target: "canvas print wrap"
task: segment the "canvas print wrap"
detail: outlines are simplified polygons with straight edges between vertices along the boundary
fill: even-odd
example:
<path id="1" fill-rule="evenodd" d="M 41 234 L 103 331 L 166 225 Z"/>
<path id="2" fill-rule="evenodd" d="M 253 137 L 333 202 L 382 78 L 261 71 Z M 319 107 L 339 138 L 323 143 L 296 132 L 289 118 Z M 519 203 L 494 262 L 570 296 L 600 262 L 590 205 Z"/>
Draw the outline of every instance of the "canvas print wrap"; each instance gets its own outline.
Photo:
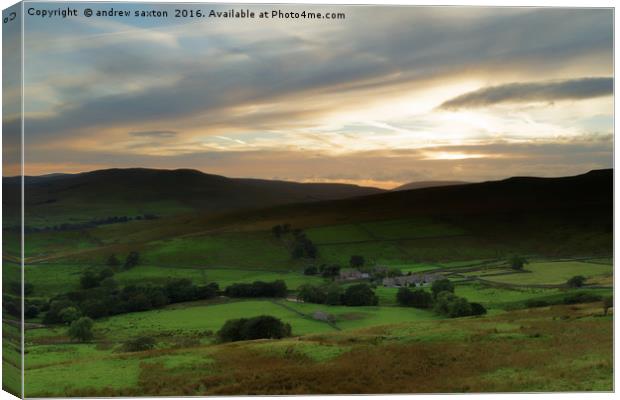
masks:
<path id="1" fill-rule="evenodd" d="M 426 7 L 263 4 L 21 2 L 3 11 L 3 389 L 19 397 L 69 397 L 613 391 L 613 9 L 597 8 Z"/>

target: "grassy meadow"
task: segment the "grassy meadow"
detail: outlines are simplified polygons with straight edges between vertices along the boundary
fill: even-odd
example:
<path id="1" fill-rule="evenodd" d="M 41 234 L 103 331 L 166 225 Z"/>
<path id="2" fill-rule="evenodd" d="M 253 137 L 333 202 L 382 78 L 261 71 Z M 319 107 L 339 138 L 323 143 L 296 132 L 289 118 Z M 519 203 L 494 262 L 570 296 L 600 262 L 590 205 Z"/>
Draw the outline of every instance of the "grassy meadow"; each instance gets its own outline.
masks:
<path id="1" fill-rule="evenodd" d="M 41 203 L 28 211 L 25 250 L 26 303 L 25 394 L 30 397 L 63 396 L 289 394 L 612 390 L 611 335 L 613 310 L 605 311 L 602 300 L 612 294 L 613 262 L 607 216 L 600 207 L 587 214 L 566 211 L 574 204 L 558 206 L 556 211 L 520 208 L 510 217 L 506 207 L 484 214 L 466 189 L 449 189 L 449 201 L 443 199 L 442 188 L 309 203 L 295 203 L 303 196 L 297 192 L 286 205 L 266 196 L 253 210 L 243 196 L 235 197 L 238 208 L 230 212 L 225 202 L 202 199 L 214 209 L 201 208 L 200 201 L 182 201 L 167 195 L 138 207 L 132 199 L 116 199 L 107 205 L 90 194 L 84 197 L 71 185 L 60 187 L 69 197 L 46 203 L 46 192 L 36 194 Z M 200 287 L 216 283 L 220 290 L 208 299 L 187 299 L 141 311 L 125 311 L 93 317 L 92 338 L 83 342 L 71 337 L 67 323 L 45 319 L 55 301 L 71 299 L 82 307 L 89 299 L 74 300 L 87 293 L 115 293 L 137 287 L 160 288 L 183 278 Z M 396 270 L 400 274 L 435 274 L 453 282 L 455 295 L 485 308 L 485 315 L 449 318 L 432 308 L 402 307 L 396 299 L 399 288 L 384 284 L 381 278 L 347 281 L 304 272 L 310 267 L 348 266 L 353 255 L 363 256 L 365 270 Z M 218 332 L 228 320 L 270 315 L 291 326 L 291 337 L 220 343 Z M 343 293 L 357 283 L 367 283 L 379 300 L 376 305 L 356 306 L 318 304 L 296 300 L 305 285 L 337 288 Z M 243 298 L 228 295 L 225 289 L 231 285 L 282 280 L 286 286 L 286 296 Z M 5 385 L 15 392 L 19 382 L 19 348 L 4 340 L 3 364 L 5 369 Z M 85 288 L 84 275 L 107 272 L 112 254 L 120 260 L 107 287 Z M 3 289 L 8 295 L 20 277 L 20 265 L 5 259 Z M 301 236 L 315 247 L 315 256 L 292 256 Z M 126 222 L 88 224 L 92 217 L 131 216 Z M 148 349 L 130 350 L 126 344 L 145 336 L 154 342 Z M 529 261 L 522 270 L 514 270 L 509 261 L 512 254 L 524 255 Z M 567 280 L 580 274 L 586 280 L 581 287 L 568 287 Z M 139 261 L 127 268 L 123 263 L 130 252 L 139 253 Z M 272 227 L 288 223 L 292 232 L 276 236 Z M 5 339 L 19 333 L 5 320 Z M 94 202 L 91 217 L 79 202 L 89 200 Z M 142 201 L 148 198 L 148 192 L 135 194 Z M 48 228 L 60 223 L 77 224 Z M 579 299 L 565 305 L 568 297 Z M 156 217 L 137 217 L 149 213 Z"/>

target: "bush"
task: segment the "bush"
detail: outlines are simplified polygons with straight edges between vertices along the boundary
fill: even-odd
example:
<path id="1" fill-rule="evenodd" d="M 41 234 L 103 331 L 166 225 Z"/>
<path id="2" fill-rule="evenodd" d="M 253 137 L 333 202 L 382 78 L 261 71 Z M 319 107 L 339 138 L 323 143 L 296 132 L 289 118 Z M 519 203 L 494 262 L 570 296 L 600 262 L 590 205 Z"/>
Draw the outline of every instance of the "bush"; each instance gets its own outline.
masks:
<path id="1" fill-rule="evenodd" d="M 599 295 L 588 293 L 577 293 L 565 296 L 563 300 L 564 304 L 573 304 L 593 302 L 602 300 L 602 297 Z"/>
<path id="2" fill-rule="evenodd" d="M 470 302 L 471 310 L 471 315 L 483 315 L 487 313 L 487 311 L 485 307 L 481 304 L 472 302 L 471 304 Z"/>
<path id="3" fill-rule="evenodd" d="M 587 279 L 583 276 L 579 275 L 578 276 L 574 276 L 570 278 L 567 282 L 567 286 L 573 288 L 578 288 L 583 286 L 586 280 Z"/>
<path id="4" fill-rule="evenodd" d="M 136 352 L 150 350 L 154 348 L 156 344 L 155 338 L 148 336 L 142 336 L 129 340 L 123 344 L 123 350 L 127 352 Z"/>
<path id="5" fill-rule="evenodd" d="M 93 319 L 86 317 L 82 317 L 72 322 L 68 331 L 68 334 L 72 339 L 84 342 L 92 340 L 93 336 L 92 327 L 93 329 Z"/>
<path id="6" fill-rule="evenodd" d="M 432 295 L 433 293 L 433 298 L 437 298 L 437 297 L 440 292 L 444 292 L 444 291 L 453 293 L 454 291 L 454 284 L 449 280 L 444 278 L 439 280 L 434 281 L 431 287 Z"/>
<path id="7" fill-rule="evenodd" d="M 228 320 L 221 329 L 217 333 L 218 339 L 223 342 L 227 342 L 245 340 L 251 340 L 264 338 L 269 339 L 279 339 L 285 337 L 291 336 L 291 326 L 274 317 L 265 315 L 247 319 L 245 318 L 240 319 Z"/>
<path id="8" fill-rule="evenodd" d="M 364 283 L 352 285 L 347 288 L 342 296 L 342 304 L 349 306 L 370 306 L 378 304 L 378 299 L 374 292 L 370 287 L 370 286 Z"/>

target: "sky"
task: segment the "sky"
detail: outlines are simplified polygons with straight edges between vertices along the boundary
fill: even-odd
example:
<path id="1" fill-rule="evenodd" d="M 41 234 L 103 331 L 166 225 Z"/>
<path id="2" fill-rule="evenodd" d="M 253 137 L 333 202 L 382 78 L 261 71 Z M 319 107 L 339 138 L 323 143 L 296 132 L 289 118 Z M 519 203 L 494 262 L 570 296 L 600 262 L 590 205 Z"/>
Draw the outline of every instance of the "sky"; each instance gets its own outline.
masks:
<path id="1" fill-rule="evenodd" d="M 340 182 L 388 188 L 412 181 L 443 180 L 483 181 L 516 176 L 566 176 L 612 166 L 613 116 L 613 13 L 608 9 L 321 6 L 246 6 L 256 12 L 272 9 L 345 12 L 346 20 L 276 20 L 95 18 L 25 18 L 25 174 L 34 175 L 61 172 L 79 172 L 112 167 L 191 168 L 219 175 L 312 182 Z M 117 9 L 142 10 L 153 6 L 116 4 Z M 180 5 L 158 5 L 158 9 L 171 12 Z M 58 4 L 40 3 L 37 9 L 58 8 Z M 5 114 L 6 127 L 18 121 Z M 204 5 L 203 10 L 231 8 Z M 110 5 L 97 4 L 93 9 L 110 9 Z M 80 14 L 86 6 L 74 3 Z"/>

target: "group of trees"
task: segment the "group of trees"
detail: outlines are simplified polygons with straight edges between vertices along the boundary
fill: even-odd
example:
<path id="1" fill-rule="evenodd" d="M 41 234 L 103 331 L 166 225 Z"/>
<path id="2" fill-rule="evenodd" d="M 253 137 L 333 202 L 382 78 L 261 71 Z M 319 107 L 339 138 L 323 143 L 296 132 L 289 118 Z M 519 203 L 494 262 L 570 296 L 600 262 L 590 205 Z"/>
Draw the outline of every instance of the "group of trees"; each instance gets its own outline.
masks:
<path id="1" fill-rule="evenodd" d="M 256 281 L 252 283 L 237 283 L 226 287 L 224 292 L 226 296 L 233 297 L 286 297 L 287 293 L 287 288 L 286 283 L 282 280 L 275 280 L 277 281 L 270 282 Z"/>
<path id="2" fill-rule="evenodd" d="M 341 267 L 336 264 L 326 265 L 328 264 L 321 264 L 318 268 L 314 265 L 309 266 L 305 268 L 304 273 L 306 275 L 320 275 L 325 278 L 332 278 L 338 276 L 340 273 Z"/>
<path id="3" fill-rule="evenodd" d="M 218 293 L 219 286 L 215 283 L 199 286 L 194 284 L 188 279 L 174 279 L 161 286 L 149 285 L 129 285 L 119 289 L 117 285 L 102 284 L 112 278 L 105 278 L 99 286 L 70 292 L 53 298 L 49 301 L 44 319 L 44 323 L 61 323 L 70 324 L 83 316 L 95 319 L 112 315 L 160 308 L 171 303 L 190 301 L 215 297 Z"/>
<path id="4" fill-rule="evenodd" d="M 278 339 L 291 336 L 292 332 L 290 324 L 284 323 L 279 319 L 272 316 L 263 315 L 252 318 L 245 318 L 229 320 L 223 326 L 217 333 L 218 339 L 222 342 L 228 342 L 246 340 L 265 339 Z"/>
<path id="5" fill-rule="evenodd" d="M 311 303 L 333 305 L 362 306 L 378 305 L 378 299 L 373 290 L 368 284 L 361 283 L 349 286 L 344 290 L 337 284 L 332 284 L 319 286 L 308 284 L 303 285 L 299 288 L 298 295 L 298 299 L 305 302 Z"/>
<path id="6" fill-rule="evenodd" d="M 413 290 L 404 287 L 399 289 L 396 296 L 398 304 L 405 306 L 426 309 L 432 308 L 439 314 L 447 316 L 451 318 L 465 316 L 486 314 L 486 309 L 480 303 L 470 303 L 467 299 L 454 295 L 454 284 L 446 278 L 433 282 L 430 293 L 422 289 L 417 289 Z"/>
<path id="7" fill-rule="evenodd" d="M 291 258 L 295 259 L 307 258 L 310 259 L 316 259 L 318 254 L 318 250 L 314 243 L 309 239 L 301 229 L 292 229 L 290 224 L 282 224 L 280 225 L 276 225 L 272 227 L 272 233 L 275 238 L 279 240 L 283 239 L 286 236 L 290 243 Z"/>

